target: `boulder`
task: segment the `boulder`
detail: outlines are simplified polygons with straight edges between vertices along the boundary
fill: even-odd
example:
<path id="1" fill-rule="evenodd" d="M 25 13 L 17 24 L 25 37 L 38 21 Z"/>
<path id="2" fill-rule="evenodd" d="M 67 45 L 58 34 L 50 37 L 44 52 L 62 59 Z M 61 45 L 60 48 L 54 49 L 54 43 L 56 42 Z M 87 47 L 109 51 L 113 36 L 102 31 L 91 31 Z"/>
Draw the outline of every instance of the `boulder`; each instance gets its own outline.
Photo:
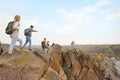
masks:
<path id="1" fill-rule="evenodd" d="M 4 59 L 4 63 L 1 63 L 2 66 L 0 68 L 0 80 L 33 80 L 37 79 L 38 75 L 36 74 L 38 74 L 40 69 L 41 69 L 41 74 L 39 74 L 39 76 L 43 76 L 42 75 L 44 72 L 46 68 L 47 63 L 46 65 L 46 63 L 42 61 L 42 58 L 38 57 L 32 53 L 31 52 L 27 52 L 23 50 L 21 53 L 21 54 L 18 53 L 20 52 L 19 49 L 17 53 L 17 50 L 16 49 L 16 53 L 15 53 L 11 55 L 5 54 L 1 56 L 2 62 Z M 6 61 L 5 59 L 7 58 L 4 56 L 11 57 Z M 20 55 L 16 55 L 18 54 Z M 4 57 L 6 58 L 3 58 Z"/>

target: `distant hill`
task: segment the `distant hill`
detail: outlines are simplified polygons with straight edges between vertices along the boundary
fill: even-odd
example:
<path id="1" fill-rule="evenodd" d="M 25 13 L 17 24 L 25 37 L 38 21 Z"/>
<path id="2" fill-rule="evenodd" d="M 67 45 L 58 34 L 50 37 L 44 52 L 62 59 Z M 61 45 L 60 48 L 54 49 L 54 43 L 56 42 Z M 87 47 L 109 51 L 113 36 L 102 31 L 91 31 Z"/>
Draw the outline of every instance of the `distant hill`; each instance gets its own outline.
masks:
<path id="1" fill-rule="evenodd" d="M 93 54 L 97 53 L 101 53 L 106 54 L 113 56 L 120 57 L 120 45 L 119 44 L 117 45 L 81 45 L 80 47 L 82 48 L 89 53 L 93 53 Z"/>
<path id="2" fill-rule="evenodd" d="M 2 44 L 0 45 L 4 48 L 8 48 L 9 46 L 9 44 Z"/>
<path id="3" fill-rule="evenodd" d="M 95 54 L 98 53 L 109 54 L 114 55 L 120 57 L 120 44 L 112 45 L 113 44 L 109 45 L 77 45 L 76 48 L 78 46 L 85 50 L 87 53 Z M 70 46 L 66 45 L 68 46 L 62 46 L 65 48 L 70 48 Z"/>
<path id="4" fill-rule="evenodd" d="M 41 45 L 32 45 L 32 48 L 41 48 Z M 4 48 L 8 48 L 9 46 L 9 44 L 4 44 L 3 42 L 2 47 Z M 18 46 L 17 44 L 16 46 Z M 27 45 L 26 47 L 28 47 Z"/>

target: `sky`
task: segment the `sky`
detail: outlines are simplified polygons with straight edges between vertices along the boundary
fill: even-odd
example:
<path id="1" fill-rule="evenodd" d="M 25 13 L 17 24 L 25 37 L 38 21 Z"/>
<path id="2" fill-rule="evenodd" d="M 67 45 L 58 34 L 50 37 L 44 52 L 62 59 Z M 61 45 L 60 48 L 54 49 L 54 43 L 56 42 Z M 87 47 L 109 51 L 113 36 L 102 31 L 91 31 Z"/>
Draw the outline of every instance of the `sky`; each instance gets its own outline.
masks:
<path id="1" fill-rule="evenodd" d="M 24 29 L 28 28 L 31 25 L 35 25 L 34 30 L 40 31 L 36 33 L 33 33 L 32 40 L 32 44 L 35 45 L 40 45 L 44 37 L 46 37 L 49 42 L 50 40 L 50 44 L 55 43 L 57 43 L 63 45 L 68 45 L 74 40 L 76 44 L 120 44 L 120 35 L 119 37 L 120 31 L 120 0 L 0 0 L 0 41 L 3 43 L 10 43 L 11 39 L 9 35 L 5 34 L 5 29 L 8 23 L 8 22 L 13 21 L 13 17 L 16 15 L 20 15 L 21 16 L 20 27 L 20 33 L 19 37 L 23 40 L 23 44 L 25 42 Z"/>

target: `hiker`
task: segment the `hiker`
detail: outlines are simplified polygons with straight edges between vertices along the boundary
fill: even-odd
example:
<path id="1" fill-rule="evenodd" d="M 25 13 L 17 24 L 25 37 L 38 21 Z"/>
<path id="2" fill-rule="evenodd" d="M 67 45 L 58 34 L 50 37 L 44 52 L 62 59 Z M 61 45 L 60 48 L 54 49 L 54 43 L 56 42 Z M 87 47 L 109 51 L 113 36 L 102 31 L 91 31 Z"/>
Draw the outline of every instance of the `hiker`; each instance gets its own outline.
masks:
<path id="1" fill-rule="evenodd" d="M 32 51 L 31 45 L 32 45 L 31 39 L 32 35 L 32 32 L 39 32 L 32 29 L 35 27 L 32 25 L 30 25 L 30 28 L 25 29 L 24 34 L 26 36 L 26 40 L 23 46 L 23 49 L 27 44 L 29 41 L 29 50 Z"/>
<path id="2" fill-rule="evenodd" d="M 72 40 L 71 45 L 72 49 L 75 49 L 75 42 L 73 41 Z"/>
<path id="3" fill-rule="evenodd" d="M 14 21 L 8 23 L 8 25 L 6 29 L 6 34 L 9 34 L 11 38 L 11 43 L 9 47 L 8 54 L 12 54 L 13 50 L 14 47 L 17 41 L 19 41 L 20 45 L 20 49 L 22 49 L 22 39 L 19 38 L 19 34 L 20 22 L 19 24 L 20 20 L 20 16 L 19 15 L 15 15 L 17 16 L 14 16 Z"/>
<path id="4" fill-rule="evenodd" d="M 45 37 L 41 44 L 42 46 L 43 51 L 46 50 L 48 54 L 49 46 L 49 41 L 45 40 L 47 39 Z"/>

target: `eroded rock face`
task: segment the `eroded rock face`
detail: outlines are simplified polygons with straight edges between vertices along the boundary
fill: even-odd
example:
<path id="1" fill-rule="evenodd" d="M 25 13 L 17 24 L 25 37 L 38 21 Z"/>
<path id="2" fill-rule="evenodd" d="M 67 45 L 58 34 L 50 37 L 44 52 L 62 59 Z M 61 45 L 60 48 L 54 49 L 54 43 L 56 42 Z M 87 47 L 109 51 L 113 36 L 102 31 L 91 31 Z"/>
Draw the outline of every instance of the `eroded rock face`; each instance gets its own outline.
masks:
<path id="1" fill-rule="evenodd" d="M 94 60 L 89 57 L 88 55 L 81 53 L 79 53 L 83 51 L 69 50 L 67 52 L 63 52 L 62 57 L 63 55 L 62 59 L 63 57 L 63 64 L 64 62 L 63 67 L 64 68 L 66 75 L 67 73 L 68 80 L 103 80 L 103 77 L 101 73 L 95 64 Z"/>
<path id="2" fill-rule="evenodd" d="M 49 50 L 49 54 L 51 55 L 51 58 L 50 67 L 58 73 L 61 78 L 60 80 L 67 80 L 67 77 L 61 65 L 62 65 L 62 59 L 61 55 L 62 51 L 62 47 L 59 45 L 57 44 L 52 47 L 54 48 L 51 48 L 50 52 Z"/>
<path id="3" fill-rule="evenodd" d="M 117 73 L 117 71 L 115 67 L 115 63 L 112 61 L 112 59 L 107 56 L 105 56 L 104 55 L 103 60 L 104 61 L 100 62 L 101 69 L 103 70 L 103 74 L 105 78 L 112 80 L 119 80 L 120 76 L 119 77 L 119 73 Z"/>

